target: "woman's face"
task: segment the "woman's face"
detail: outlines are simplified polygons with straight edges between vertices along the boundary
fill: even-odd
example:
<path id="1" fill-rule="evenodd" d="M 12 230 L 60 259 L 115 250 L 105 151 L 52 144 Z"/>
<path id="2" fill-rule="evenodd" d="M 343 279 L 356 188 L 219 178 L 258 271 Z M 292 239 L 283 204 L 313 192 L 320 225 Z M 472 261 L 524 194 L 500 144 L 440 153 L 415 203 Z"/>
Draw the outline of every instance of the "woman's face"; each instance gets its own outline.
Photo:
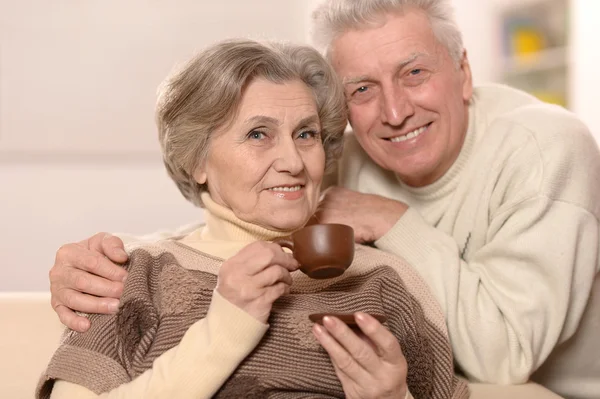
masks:
<path id="1" fill-rule="evenodd" d="M 219 204 L 231 209 L 238 218 L 267 228 L 279 230 L 292 230 L 303 226 L 316 210 L 325 164 L 325 154 L 320 135 L 320 123 L 314 97 L 310 89 L 301 81 L 295 80 L 280 84 L 273 83 L 263 79 L 254 79 L 247 85 L 237 114 L 232 123 L 212 136 L 207 157 L 193 175 L 200 184 L 207 182 L 212 199 Z"/>

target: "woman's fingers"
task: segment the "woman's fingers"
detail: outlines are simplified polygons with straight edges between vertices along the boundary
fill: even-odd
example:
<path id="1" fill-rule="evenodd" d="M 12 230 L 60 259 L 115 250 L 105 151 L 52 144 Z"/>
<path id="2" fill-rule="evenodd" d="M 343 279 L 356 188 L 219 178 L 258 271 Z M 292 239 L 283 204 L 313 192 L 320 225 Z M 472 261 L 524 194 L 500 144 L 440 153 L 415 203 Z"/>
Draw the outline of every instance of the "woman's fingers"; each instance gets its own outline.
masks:
<path id="1" fill-rule="evenodd" d="M 290 271 L 298 270 L 299 266 L 298 262 L 294 259 L 292 255 L 284 252 L 280 246 L 274 243 L 261 241 L 249 245 L 241 250 L 236 256 L 236 261 L 245 265 L 244 270 L 245 274 L 252 276 L 258 274 L 271 265 L 278 265 Z"/>
<path id="2" fill-rule="evenodd" d="M 279 282 L 282 282 L 288 286 L 292 285 L 293 280 L 288 269 L 278 265 L 273 265 L 263 270 L 263 271 L 258 274 L 254 276 L 254 278 L 258 287 L 267 287 L 272 286 Z"/>
<path id="3" fill-rule="evenodd" d="M 272 303 L 285 294 L 289 293 L 290 289 L 290 285 L 281 282 L 269 287 L 265 291 L 264 295 L 265 299 L 270 303 Z"/>
<path id="4" fill-rule="evenodd" d="M 333 317 L 324 317 L 323 324 L 333 336 L 345 349 L 362 368 L 366 370 L 372 370 L 379 366 L 380 362 L 378 354 L 374 351 L 373 346 L 368 344 L 365 340 L 360 337 L 345 324 L 338 319 Z"/>
<path id="5" fill-rule="evenodd" d="M 357 312 L 355 315 L 355 319 L 362 332 L 372 343 L 376 350 L 377 355 L 384 361 L 393 364 L 397 364 L 401 361 L 405 361 L 400 345 L 394 335 L 377 320 L 368 314 L 361 312 Z"/>
<path id="6" fill-rule="evenodd" d="M 400 350 L 400 346 L 391 332 L 373 318 L 367 315 L 359 313 L 354 315 L 361 332 L 356 333 L 338 319 L 331 317 L 324 317 L 322 326 L 316 324 L 312 327 L 314 335 L 328 353 L 337 375 L 341 382 L 347 397 L 404 397 L 406 390 L 406 361 Z"/>
<path id="7" fill-rule="evenodd" d="M 224 262 L 219 271 L 216 289 L 223 297 L 260 321 L 266 322 L 270 314 L 273 302 L 283 295 L 289 292 L 292 279 L 290 272 L 299 268 L 298 262 L 289 254 L 285 253 L 279 245 L 269 242 L 256 242 L 246 246 L 235 255 Z"/>
<path id="8" fill-rule="evenodd" d="M 335 366 L 342 372 L 354 381 L 362 381 L 368 373 L 367 370 L 372 367 L 376 366 L 377 357 L 373 350 L 347 326 L 338 319 L 334 317 L 326 316 L 323 320 L 323 327 L 315 323 L 313 331 L 317 339 L 328 353 Z"/>

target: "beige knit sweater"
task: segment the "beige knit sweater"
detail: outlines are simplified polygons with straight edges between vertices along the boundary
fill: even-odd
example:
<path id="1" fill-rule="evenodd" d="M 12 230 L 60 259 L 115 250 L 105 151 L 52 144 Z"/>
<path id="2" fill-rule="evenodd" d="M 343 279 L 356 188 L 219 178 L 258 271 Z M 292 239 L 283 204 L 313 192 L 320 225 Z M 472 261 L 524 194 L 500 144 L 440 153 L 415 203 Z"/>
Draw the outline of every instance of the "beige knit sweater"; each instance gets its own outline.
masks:
<path id="1" fill-rule="evenodd" d="M 364 311 L 387 314 L 387 326 L 398 338 L 408 362 L 408 382 L 410 391 L 417 398 L 459 398 L 469 396 L 465 383 L 454 376 L 451 351 L 442 313 L 422 280 L 400 259 L 372 248 L 358 246 L 354 263 L 344 275 L 332 280 L 313 280 L 298 272 L 294 273 L 292 292 L 276 302 L 267 327 L 228 302 L 214 290 L 221 259 L 194 248 L 207 243 L 214 249 L 218 236 L 225 240 L 219 250 L 226 252 L 247 245 L 246 238 L 280 235 L 237 220 L 230 211 L 217 206 L 209 200 L 204 202 L 210 210 L 206 227 L 180 241 L 163 241 L 132 249 L 128 266 L 129 274 L 119 313 L 115 316 L 91 315 L 92 329 L 84 334 L 69 332 L 53 358 L 40 384 L 38 397 L 61 397 L 57 392 L 74 395 L 78 386 L 111 397 L 131 397 L 131 386 L 137 383 L 136 394 L 145 397 L 343 397 L 343 392 L 327 355 L 312 336 L 308 314 L 325 311 L 340 312 Z"/>

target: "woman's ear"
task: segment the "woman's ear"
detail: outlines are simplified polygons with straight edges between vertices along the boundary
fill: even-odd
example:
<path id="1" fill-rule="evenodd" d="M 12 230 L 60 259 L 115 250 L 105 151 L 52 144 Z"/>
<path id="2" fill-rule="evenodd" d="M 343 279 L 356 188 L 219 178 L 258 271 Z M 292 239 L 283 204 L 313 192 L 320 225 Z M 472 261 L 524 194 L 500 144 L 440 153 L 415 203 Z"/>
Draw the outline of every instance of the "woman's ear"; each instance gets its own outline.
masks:
<path id="1" fill-rule="evenodd" d="M 205 165 L 199 165 L 193 174 L 193 177 L 196 182 L 200 184 L 205 184 L 207 181 L 207 175 L 205 169 Z"/>

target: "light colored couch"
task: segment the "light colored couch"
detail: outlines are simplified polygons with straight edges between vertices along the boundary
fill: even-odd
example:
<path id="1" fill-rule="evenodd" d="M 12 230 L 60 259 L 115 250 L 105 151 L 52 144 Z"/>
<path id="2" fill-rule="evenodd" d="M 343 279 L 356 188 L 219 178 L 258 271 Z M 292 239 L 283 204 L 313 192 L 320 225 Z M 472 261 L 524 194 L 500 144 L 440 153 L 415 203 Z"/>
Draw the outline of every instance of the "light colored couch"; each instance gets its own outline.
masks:
<path id="1" fill-rule="evenodd" d="M 58 344 L 63 329 L 50 305 L 49 293 L 0 293 L 0 325 L 2 329 L 0 333 L 0 397 L 4 398 L 19 399 L 32 398 L 34 390 L 40 375 Z M 557 399 L 561 398 L 536 384 L 528 384 L 516 386 L 503 386 L 483 384 L 471 384 L 472 398 L 479 399 Z"/>
<path id="2" fill-rule="evenodd" d="M 51 307 L 48 293 L 0 293 L 0 397 L 4 398 L 19 399 L 32 398 L 39 377 L 54 351 L 58 345 L 63 328 Z"/>

